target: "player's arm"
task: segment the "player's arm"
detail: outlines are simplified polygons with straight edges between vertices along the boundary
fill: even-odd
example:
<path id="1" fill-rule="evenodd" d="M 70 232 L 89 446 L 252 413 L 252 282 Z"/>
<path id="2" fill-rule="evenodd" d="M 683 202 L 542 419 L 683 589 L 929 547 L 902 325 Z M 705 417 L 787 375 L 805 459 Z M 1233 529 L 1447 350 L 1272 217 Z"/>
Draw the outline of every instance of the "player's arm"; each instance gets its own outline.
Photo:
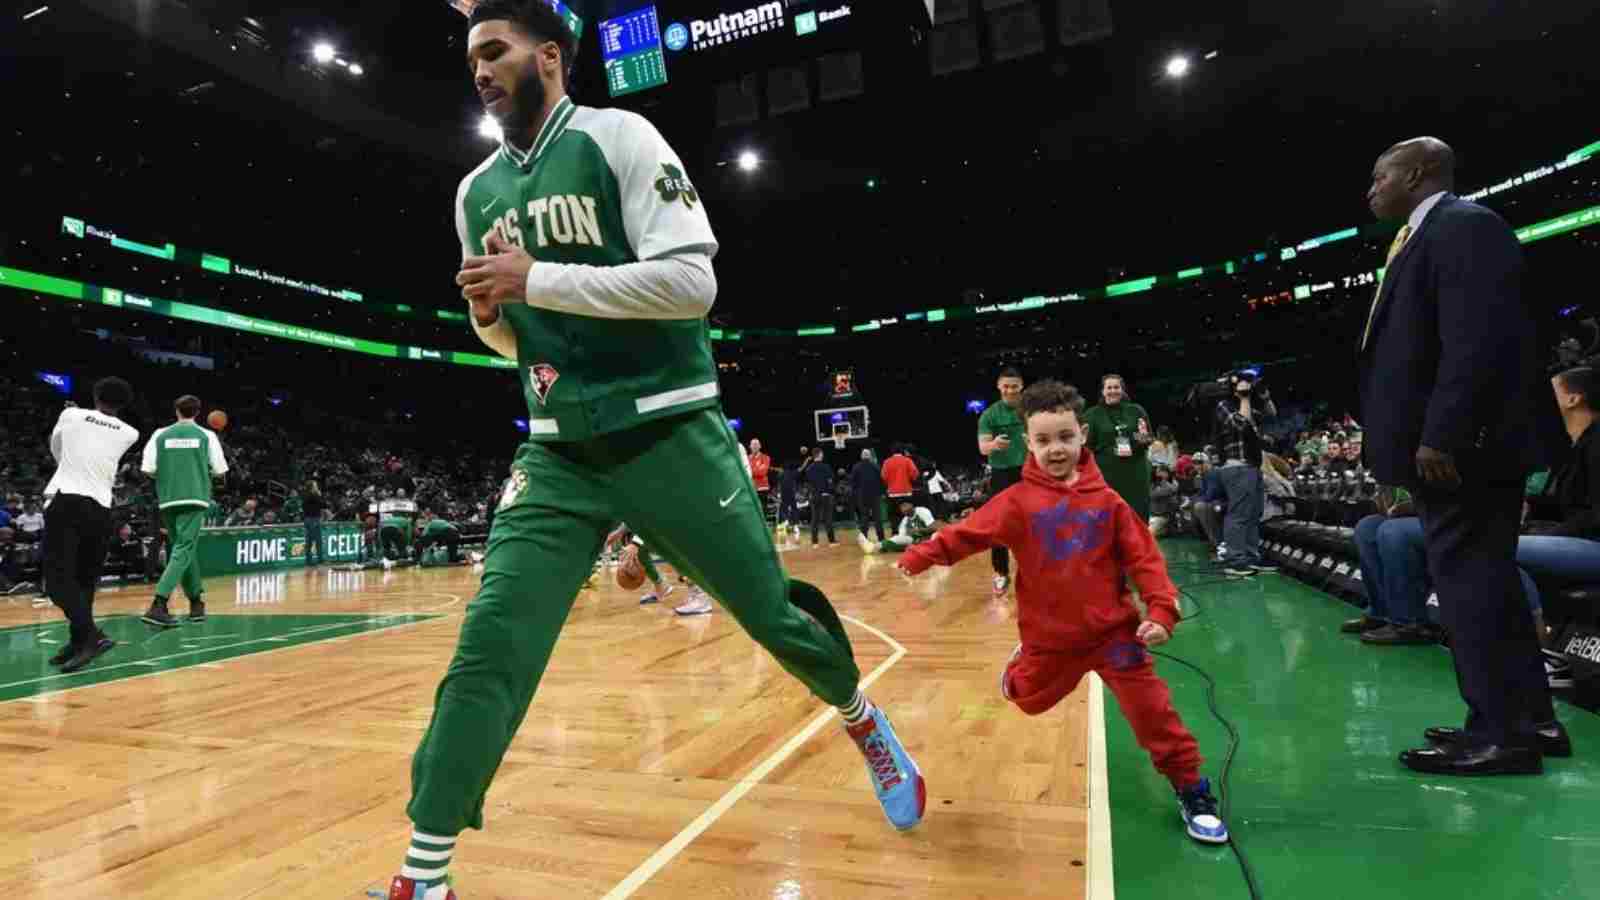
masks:
<path id="1" fill-rule="evenodd" d="M 1154 538 L 1147 527 L 1127 504 L 1119 500 L 1115 508 L 1114 519 L 1116 555 L 1124 572 L 1132 579 L 1147 607 L 1146 621 L 1159 624 L 1170 636 L 1180 618 L 1177 602 L 1177 589 L 1168 574 L 1165 560 Z"/>
<path id="2" fill-rule="evenodd" d="M 213 478 L 222 478 L 230 470 L 222 448 L 219 436 L 214 432 L 208 432 L 208 460 Z"/>
<path id="3" fill-rule="evenodd" d="M 142 453 L 141 470 L 145 475 L 154 477 L 157 473 L 157 443 L 162 430 L 156 430 L 148 439 Z"/>
<path id="4" fill-rule="evenodd" d="M 517 360 L 516 336 L 509 323 L 502 315 L 498 306 L 487 306 L 469 301 L 469 318 L 478 337 L 485 345 L 502 357 L 513 361 Z M 455 200 L 454 219 L 464 262 L 474 257 L 475 253 L 467 232 L 466 209 L 466 197 L 473 177 L 469 175 L 461 181 Z"/>
<path id="5" fill-rule="evenodd" d="M 59 463 L 61 459 L 64 430 L 69 420 L 69 414 L 76 405 L 69 405 L 68 409 L 64 409 L 52 431 L 49 444 L 53 459 Z"/>

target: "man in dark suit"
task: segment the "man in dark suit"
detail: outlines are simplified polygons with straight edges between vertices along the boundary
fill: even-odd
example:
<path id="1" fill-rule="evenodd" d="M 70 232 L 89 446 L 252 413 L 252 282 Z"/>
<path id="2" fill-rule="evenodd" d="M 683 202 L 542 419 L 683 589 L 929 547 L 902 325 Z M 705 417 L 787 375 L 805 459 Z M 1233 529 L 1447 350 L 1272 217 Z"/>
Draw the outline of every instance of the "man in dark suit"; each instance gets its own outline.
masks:
<path id="1" fill-rule="evenodd" d="M 1555 721 L 1532 621 L 1514 562 L 1524 477 L 1544 459 L 1535 419 L 1551 402 L 1540 388 L 1534 316 L 1522 297 L 1522 251 L 1513 231 L 1494 211 L 1452 195 L 1454 162 L 1452 149 L 1435 138 L 1417 138 L 1393 146 L 1377 159 L 1367 200 L 1377 219 L 1402 223 L 1361 334 L 1358 368 L 1366 432 L 1364 461 L 1381 485 L 1410 487 L 1423 524 L 1428 562 L 1438 592 L 1442 619 L 1450 632 L 1459 688 L 1469 710 L 1464 728 L 1430 728 L 1424 733 L 1431 746 L 1402 752 L 1400 762 L 1416 771 L 1444 774 L 1524 774 L 1541 772 L 1544 752 L 1571 752 L 1565 733 Z"/>

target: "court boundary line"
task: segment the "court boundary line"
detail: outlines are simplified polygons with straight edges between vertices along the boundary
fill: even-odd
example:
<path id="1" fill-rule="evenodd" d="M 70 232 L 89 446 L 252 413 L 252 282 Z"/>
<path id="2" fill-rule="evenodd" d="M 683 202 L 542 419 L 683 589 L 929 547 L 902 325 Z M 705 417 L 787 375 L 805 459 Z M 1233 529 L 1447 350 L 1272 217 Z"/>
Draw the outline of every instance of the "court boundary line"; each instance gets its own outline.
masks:
<path id="1" fill-rule="evenodd" d="M 1088 759 L 1088 822 L 1085 896 L 1089 900 L 1114 900 L 1115 895 L 1108 776 L 1103 682 L 1097 673 L 1091 672 L 1088 678 L 1088 725 L 1087 729 Z"/>
<path id="2" fill-rule="evenodd" d="M 819 713 L 801 730 L 744 776 L 710 806 L 603 896 L 602 900 L 622 900 L 629 897 L 663 869 L 698 837 L 838 714 L 837 710 L 830 707 Z M 863 692 L 907 654 L 906 648 L 884 632 L 856 618 L 840 615 L 840 619 L 857 625 L 880 639 L 892 649 L 892 653 L 858 684 Z"/>
<path id="3" fill-rule="evenodd" d="M 202 663 L 127 676 L 122 678 L 62 688 L 10 699 L 0 699 L 0 705 L 19 702 L 36 702 L 61 694 L 185 671 L 206 664 Z M 426 615 L 430 618 L 369 629 L 342 636 L 348 638 L 383 633 L 396 629 L 449 620 L 457 614 L 451 613 L 433 613 L 432 609 L 443 609 L 461 603 L 459 595 L 449 595 L 439 592 L 445 596 L 451 596 L 456 599 L 424 611 L 410 611 L 388 614 L 388 618 L 412 615 Z M 209 653 L 233 647 L 265 642 L 270 639 L 263 638 L 219 647 L 195 649 L 148 660 L 114 664 L 118 667 L 136 666 L 155 661 L 183 656 Z M 329 642 L 335 638 L 328 638 L 232 656 L 218 662 L 262 656 L 272 653 L 302 649 Z M 54 678 L 72 677 L 76 672 L 56 675 L 0 685 L 0 688 L 36 683 Z M 348 622 L 319 626 L 328 630 L 362 623 Z M 343 614 L 327 613 L 322 615 L 330 616 Z M 112 669 L 109 665 L 100 671 Z"/>

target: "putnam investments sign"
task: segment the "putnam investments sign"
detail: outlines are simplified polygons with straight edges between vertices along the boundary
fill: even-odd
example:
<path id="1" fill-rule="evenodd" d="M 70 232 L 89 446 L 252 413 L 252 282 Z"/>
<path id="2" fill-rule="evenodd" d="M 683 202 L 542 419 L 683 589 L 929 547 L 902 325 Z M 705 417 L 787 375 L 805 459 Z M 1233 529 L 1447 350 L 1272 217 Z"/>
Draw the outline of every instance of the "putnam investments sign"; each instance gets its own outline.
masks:
<path id="1" fill-rule="evenodd" d="M 696 51 L 724 45 L 765 33 L 784 29 L 787 25 L 784 4 L 779 0 L 772 0 L 743 10 L 723 13 L 712 19 L 697 19 L 684 23 L 671 23 L 663 36 L 667 47 L 673 51 L 690 50 Z"/>

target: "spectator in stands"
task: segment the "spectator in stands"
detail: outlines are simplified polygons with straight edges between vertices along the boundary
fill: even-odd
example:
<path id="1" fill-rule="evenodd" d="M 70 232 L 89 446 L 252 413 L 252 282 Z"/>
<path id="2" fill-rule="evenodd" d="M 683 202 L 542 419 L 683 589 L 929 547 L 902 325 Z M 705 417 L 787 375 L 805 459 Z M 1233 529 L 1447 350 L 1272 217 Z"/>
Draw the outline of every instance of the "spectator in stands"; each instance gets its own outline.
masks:
<path id="1" fill-rule="evenodd" d="M 1327 444 L 1321 467 L 1327 474 L 1341 475 L 1347 470 L 1352 467 L 1345 455 L 1343 445 L 1340 441 L 1334 440 Z"/>
<path id="2" fill-rule="evenodd" d="M 1276 566 L 1264 560 L 1260 552 L 1260 528 L 1264 502 L 1264 489 L 1261 472 L 1263 456 L 1261 425 L 1276 414 L 1276 407 L 1265 391 L 1257 398 L 1252 378 L 1241 375 L 1234 378 L 1233 395 L 1217 403 L 1215 414 L 1218 439 L 1224 461 L 1219 476 L 1227 496 L 1223 541 L 1225 545 L 1224 570 L 1230 577 L 1248 577 L 1258 572 L 1276 572 Z"/>
<path id="3" fill-rule="evenodd" d="M 862 543 L 869 539 L 867 529 L 869 522 L 873 525 L 879 542 L 885 540 L 884 526 L 880 510 L 881 501 L 884 494 L 884 486 L 878 466 L 873 463 L 870 449 L 862 449 L 860 460 L 852 468 L 849 478 L 858 509 L 857 521 Z M 791 506 L 793 501 L 791 493 L 783 503 Z"/>
<path id="4" fill-rule="evenodd" d="M 1355 527 L 1354 537 L 1368 603 L 1362 615 L 1342 624 L 1341 632 L 1359 635 L 1364 643 L 1379 645 L 1424 645 L 1438 642 L 1438 632 L 1428 624 L 1425 606 L 1430 584 L 1421 524 L 1408 493 L 1402 490 L 1381 492 L 1375 503 L 1379 512 L 1362 518 Z"/>
<path id="5" fill-rule="evenodd" d="M 247 527 L 256 524 L 257 502 L 255 498 L 249 498 L 233 514 L 229 515 L 224 523 L 226 527 Z"/>
<path id="6" fill-rule="evenodd" d="M 45 519 L 37 502 L 31 502 L 26 505 L 23 515 L 18 516 L 13 524 L 18 530 L 18 540 L 22 542 L 36 542 L 42 539 L 43 532 L 45 525 Z"/>
<path id="7" fill-rule="evenodd" d="M 1564 371 L 1552 379 L 1555 398 L 1573 448 L 1570 459 L 1548 481 L 1544 493 L 1530 504 L 1530 520 L 1525 527 L 1527 533 L 1519 537 L 1516 558 L 1523 575 L 1524 589 L 1536 597 L 1567 584 L 1600 583 L 1600 437 L 1594 428 L 1597 415 L 1589 397 L 1600 397 L 1600 387 L 1593 368 L 1581 367 Z M 1541 621 L 1537 630 L 1541 645 L 1548 643 L 1549 633 Z"/>
<path id="8" fill-rule="evenodd" d="M 123 524 L 117 531 L 115 537 L 110 546 L 108 556 L 118 569 L 118 574 L 124 579 L 131 577 L 145 577 L 147 573 L 144 544 L 130 524 Z"/>
<path id="9" fill-rule="evenodd" d="M 1155 441 L 1149 446 L 1148 457 L 1152 465 L 1158 465 L 1166 467 L 1169 471 L 1175 467 L 1179 454 L 1179 447 L 1173 432 L 1169 427 L 1164 426 L 1157 429 Z"/>
<path id="10" fill-rule="evenodd" d="M 1192 456 L 1201 488 L 1190 506 L 1194 517 L 1209 545 L 1212 552 L 1216 552 L 1219 548 L 1222 537 L 1223 514 L 1226 507 L 1226 495 L 1218 473 L 1206 453 L 1197 453 Z"/>
<path id="11" fill-rule="evenodd" d="M 837 546 L 834 525 L 834 474 L 823 458 L 823 448 L 814 448 L 811 463 L 805 471 L 805 478 L 812 491 L 811 514 L 811 533 L 813 549 L 818 546 L 819 527 L 824 526 L 829 538 L 829 546 Z"/>
<path id="12" fill-rule="evenodd" d="M 1291 514 L 1295 493 L 1292 479 L 1293 473 L 1292 468 L 1286 460 L 1276 454 L 1266 453 L 1264 457 L 1262 472 L 1265 498 L 1263 516 L 1263 522 Z"/>
<path id="13" fill-rule="evenodd" d="M 1178 512 L 1180 502 L 1178 485 L 1167 466 L 1158 464 L 1153 470 L 1153 484 L 1150 491 L 1151 505 L 1150 531 L 1158 538 L 1166 532 L 1167 525 Z"/>
<path id="14" fill-rule="evenodd" d="M 277 515 L 275 510 L 268 509 L 262 516 L 262 524 L 268 526 L 275 525 L 277 522 Z"/>

